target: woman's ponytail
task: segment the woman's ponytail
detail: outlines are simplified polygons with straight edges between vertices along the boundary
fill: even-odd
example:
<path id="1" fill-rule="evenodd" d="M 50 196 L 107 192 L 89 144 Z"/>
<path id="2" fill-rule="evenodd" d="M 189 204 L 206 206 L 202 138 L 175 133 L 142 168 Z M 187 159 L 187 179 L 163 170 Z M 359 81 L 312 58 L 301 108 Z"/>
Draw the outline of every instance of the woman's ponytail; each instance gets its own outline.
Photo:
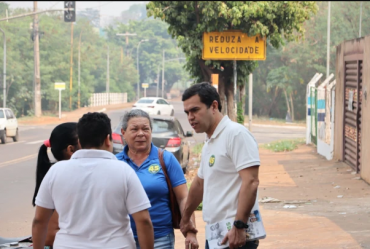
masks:
<path id="1" fill-rule="evenodd" d="M 32 202 L 33 206 L 35 206 L 35 202 L 38 191 L 42 181 L 45 176 L 52 165 L 52 163 L 51 163 L 47 153 L 47 147 L 44 143 L 40 148 L 39 150 L 37 163 L 36 174 L 36 183 L 35 190 Z"/>

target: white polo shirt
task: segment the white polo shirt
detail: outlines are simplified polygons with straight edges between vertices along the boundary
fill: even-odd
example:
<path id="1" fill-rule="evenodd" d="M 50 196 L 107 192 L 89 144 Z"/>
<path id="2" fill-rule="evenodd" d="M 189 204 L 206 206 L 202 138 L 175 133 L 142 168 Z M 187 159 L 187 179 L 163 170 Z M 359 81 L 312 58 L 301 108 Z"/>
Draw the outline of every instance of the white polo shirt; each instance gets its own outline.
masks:
<path id="1" fill-rule="evenodd" d="M 216 128 L 212 136 L 205 143 L 202 150 L 200 167 L 198 171 L 198 176 L 204 180 L 203 207 L 203 217 L 204 221 L 210 224 L 226 219 L 235 217 L 237 212 L 238 196 L 242 181 L 237 171 L 253 166 L 259 166 L 260 164 L 258 145 L 253 136 L 246 127 L 238 123 L 232 121 L 225 115 Z"/>
<path id="2" fill-rule="evenodd" d="M 71 160 L 61 161 L 52 166 L 43 180 L 36 198 L 36 205 L 42 207 L 56 210 L 59 215 L 59 224 L 60 230 L 57 232 L 53 248 L 116 248 L 135 248 L 135 243 L 130 225 L 129 215 L 147 209 L 151 206 L 146 194 L 134 170 L 127 164 L 116 159 L 115 155 L 107 151 L 101 150 L 87 150 L 83 149 L 74 153 Z"/>

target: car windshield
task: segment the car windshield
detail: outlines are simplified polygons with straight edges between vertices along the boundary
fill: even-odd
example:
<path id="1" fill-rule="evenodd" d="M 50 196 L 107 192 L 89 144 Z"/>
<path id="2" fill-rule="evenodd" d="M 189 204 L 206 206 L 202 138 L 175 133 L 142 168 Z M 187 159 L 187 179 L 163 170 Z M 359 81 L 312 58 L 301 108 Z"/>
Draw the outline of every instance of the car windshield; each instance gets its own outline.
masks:
<path id="1" fill-rule="evenodd" d="M 152 99 L 141 99 L 136 103 L 143 104 L 149 104 L 153 103 L 154 100 Z"/>
<path id="2" fill-rule="evenodd" d="M 4 118 L 4 114 L 3 110 L 0 110 L 0 119 L 3 118 Z"/>
<path id="3" fill-rule="evenodd" d="M 155 119 L 151 121 L 153 122 L 152 123 L 153 129 L 152 133 L 157 133 L 170 132 L 174 132 L 175 134 L 175 127 L 174 122 L 167 120 L 161 120 Z"/>

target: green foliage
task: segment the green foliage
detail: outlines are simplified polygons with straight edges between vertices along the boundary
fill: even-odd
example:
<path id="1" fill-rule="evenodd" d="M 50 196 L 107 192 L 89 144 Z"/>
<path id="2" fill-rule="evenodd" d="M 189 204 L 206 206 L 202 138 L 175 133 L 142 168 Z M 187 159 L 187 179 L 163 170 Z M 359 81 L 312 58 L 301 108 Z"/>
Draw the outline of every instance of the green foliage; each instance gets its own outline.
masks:
<path id="1" fill-rule="evenodd" d="M 242 106 L 242 102 L 238 102 L 237 105 L 237 122 L 243 125 L 244 125 L 244 115 Z"/>
<path id="2" fill-rule="evenodd" d="M 232 30 L 240 30 L 246 33 L 250 36 L 260 34 L 268 39 L 272 46 L 276 48 L 284 44 L 284 40 L 291 41 L 301 38 L 304 32 L 303 25 L 304 21 L 310 18 L 310 15 L 316 12 L 317 8 L 315 2 L 306 1 L 304 2 L 275 2 L 265 1 L 261 2 L 235 1 L 153 1 L 147 4 L 148 15 L 156 18 L 160 18 L 169 24 L 169 32 L 173 37 L 177 38 L 180 46 L 188 58 L 186 68 L 196 81 L 208 80 L 210 74 L 216 70 L 222 77 L 226 83 L 232 82 L 232 61 L 202 61 L 202 36 L 204 32 Z M 257 61 L 238 61 L 238 84 L 242 84 L 244 80 L 257 66 Z M 223 72 L 219 71 L 221 65 L 226 69 Z"/>
<path id="3" fill-rule="evenodd" d="M 164 66 L 165 70 L 165 91 L 169 92 L 172 86 L 177 82 L 185 82 L 189 79 L 189 75 L 184 71 L 183 66 L 186 60 L 175 60 L 175 58 L 184 58 L 185 56 L 177 46 L 176 41 L 167 33 L 168 25 L 160 20 L 149 19 L 144 21 L 129 21 L 128 24 L 121 23 L 116 27 L 110 27 L 106 30 L 110 41 L 114 41 L 117 46 L 123 47 L 125 55 L 128 53 L 134 60 L 134 66 L 137 67 L 137 59 L 139 59 L 140 82 L 153 83 L 157 81 L 157 77 L 159 76 L 159 82 L 162 82 L 162 66 L 163 50 L 165 50 L 165 62 Z M 127 46 L 125 37 L 115 35 L 118 33 L 127 33 L 136 33 L 138 36 L 130 36 L 128 45 Z M 139 48 L 139 52 L 137 55 L 137 48 L 140 41 L 148 38 L 149 41 L 141 42 Z M 161 83 L 159 88 L 161 92 Z"/>
<path id="4" fill-rule="evenodd" d="M 294 139 L 292 140 L 281 140 L 277 141 L 262 145 L 261 147 L 275 152 L 281 152 L 292 151 L 298 148 L 298 146 L 303 144 L 305 143 L 305 139 Z"/>
<path id="5" fill-rule="evenodd" d="M 199 143 L 195 145 L 192 149 L 192 151 L 195 156 L 199 156 L 201 154 L 203 146 L 204 146 L 204 143 Z"/>
<path id="6" fill-rule="evenodd" d="M 81 33 L 81 72 L 80 76 L 81 92 L 81 106 L 87 105 L 91 93 L 105 92 L 107 67 L 107 42 L 96 30 L 86 18 L 79 18 L 74 25 L 73 40 L 73 73 L 72 92 L 70 89 L 71 23 L 64 23 L 63 16 L 59 13 L 39 14 L 39 28 L 41 32 L 40 45 L 40 63 L 42 111 L 58 112 L 58 91 L 54 90 L 54 82 L 66 82 L 66 90 L 62 92 L 62 110 L 69 110 L 69 96 L 72 95 L 73 108 L 77 108 L 78 78 L 78 54 L 79 38 Z M 33 86 L 34 64 L 32 33 L 30 29 L 30 23 L 32 23 L 32 17 L 26 17 L 12 20 L 8 22 L 1 22 L 1 28 L 5 31 L 7 46 L 7 105 L 12 108 L 18 117 L 33 114 Z M 133 60 L 129 57 L 124 58 L 124 63 L 120 64 L 120 47 L 110 42 L 110 92 L 127 92 L 130 101 L 135 95 L 132 85 L 137 82 L 137 75 Z M 29 9 L 10 9 L 8 14 L 12 16 L 33 11 Z M 0 3 L 0 17 L 5 18 L 4 3 Z M 4 46 L 0 46 L 1 54 Z"/>

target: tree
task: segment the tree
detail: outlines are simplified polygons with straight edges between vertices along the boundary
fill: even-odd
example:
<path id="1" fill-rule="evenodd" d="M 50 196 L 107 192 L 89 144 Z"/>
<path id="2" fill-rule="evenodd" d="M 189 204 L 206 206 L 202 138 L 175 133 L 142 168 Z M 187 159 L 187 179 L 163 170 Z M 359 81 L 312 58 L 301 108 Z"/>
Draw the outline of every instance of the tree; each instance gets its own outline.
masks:
<path id="1" fill-rule="evenodd" d="M 169 32 L 173 37 L 177 38 L 180 46 L 188 58 L 186 68 L 195 79 L 197 81 L 209 81 L 212 73 L 219 73 L 219 88 L 220 96 L 223 106 L 227 100 L 227 112 L 230 118 L 235 121 L 236 117 L 233 102 L 233 94 L 234 90 L 233 81 L 233 61 L 204 61 L 201 56 L 203 47 L 202 42 L 202 36 L 204 32 L 232 30 L 240 30 L 249 36 L 253 36 L 259 34 L 267 38 L 273 47 L 277 48 L 284 43 L 284 40 L 289 41 L 303 37 L 304 32 L 303 25 L 304 21 L 309 19 L 312 14 L 316 13 L 317 7 L 315 2 L 278 2 L 216 1 L 153 1 L 147 4 L 148 15 L 156 18 L 160 18 L 169 24 Z M 245 79 L 259 64 L 255 61 L 238 61 L 238 85 L 243 84 Z M 224 70 L 220 71 L 222 65 Z"/>

